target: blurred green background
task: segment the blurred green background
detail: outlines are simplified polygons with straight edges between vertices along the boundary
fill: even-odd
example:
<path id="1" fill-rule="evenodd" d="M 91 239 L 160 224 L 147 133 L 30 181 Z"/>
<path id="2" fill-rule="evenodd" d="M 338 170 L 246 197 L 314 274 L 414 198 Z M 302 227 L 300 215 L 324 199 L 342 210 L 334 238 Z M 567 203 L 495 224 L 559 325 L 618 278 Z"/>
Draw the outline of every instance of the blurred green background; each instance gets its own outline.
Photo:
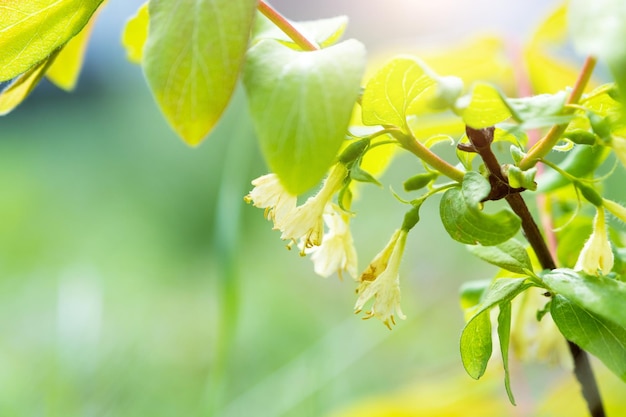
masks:
<path id="1" fill-rule="evenodd" d="M 74 94 L 61 93 L 45 83 L 19 108 L 0 122 L 0 416 L 287 416 L 292 417 L 325 416 L 337 410 L 400 391 L 419 392 L 425 385 L 442 392 L 431 399 L 445 405 L 466 391 L 498 403 L 506 402 L 499 374 L 481 387 L 464 375 L 457 350 L 463 320 L 456 296 L 460 282 L 491 277 L 494 270 L 469 257 L 461 246 L 452 243 L 438 221 L 436 201 L 426 203 L 421 222 L 410 236 L 402 269 L 403 309 L 408 318 L 390 331 L 376 321 L 362 322 L 353 312 L 355 283 L 315 277 L 310 261 L 287 249 L 260 211 L 242 202 L 251 180 L 265 172 L 240 93 L 215 131 L 200 148 L 191 149 L 173 134 L 157 110 L 138 68 L 126 62 L 118 39 L 125 20 L 141 2 L 110 2 L 100 17 L 79 86 Z M 348 35 L 363 39 L 374 52 L 402 37 L 402 42 L 467 35 L 488 21 L 506 27 L 523 39 L 524 29 L 548 8 L 540 1 L 525 3 L 526 13 L 512 17 L 502 2 L 476 2 L 474 22 L 463 14 L 462 2 L 445 1 L 437 7 L 396 0 L 383 7 L 381 2 L 272 2 L 289 17 L 304 19 L 346 13 L 356 15 Z M 388 187 L 369 187 L 355 206 L 354 234 L 362 270 L 400 223 L 405 207 L 393 198 Z M 518 409 L 506 408 L 513 415 L 527 415 L 541 398 L 536 369 L 514 365 L 513 385 L 527 405 Z M 411 158 L 399 158 L 398 166 L 383 176 L 384 183 L 401 190 L 402 170 L 419 166 Z M 415 23 L 409 31 L 400 19 Z M 554 371 L 554 381 L 568 374 Z M 418 415 L 390 411 L 383 415 Z M 419 15 L 416 6 L 432 13 Z"/>

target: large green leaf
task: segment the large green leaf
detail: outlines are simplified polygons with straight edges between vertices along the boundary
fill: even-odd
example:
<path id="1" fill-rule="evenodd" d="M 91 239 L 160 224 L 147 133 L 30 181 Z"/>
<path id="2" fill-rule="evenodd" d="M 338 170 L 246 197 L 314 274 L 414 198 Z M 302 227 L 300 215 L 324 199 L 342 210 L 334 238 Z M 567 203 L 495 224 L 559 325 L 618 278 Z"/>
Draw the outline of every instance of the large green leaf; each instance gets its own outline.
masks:
<path id="1" fill-rule="evenodd" d="M 452 188 L 446 191 L 442 197 L 440 204 L 440 215 L 445 228 L 452 238 L 462 243 L 473 245 L 478 244 L 485 246 L 491 246 L 500 244 L 512 238 L 519 230 L 522 221 L 513 212 L 504 209 L 494 214 L 489 214 L 482 211 L 480 201 L 487 196 L 490 190 L 490 186 L 486 179 L 473 170 L 465 174 L 461 188 Z"/>
<path id="2" fill-rule="evenodd" d="M 253 0 L 151 0 L 148 7 L 150 19 L 148 38 L 144 48 L 143 64 L 146 78 L 156 100 L 172 128 L 190 145 L 198 145 L 220 118 L 233 93 L 243 61 L 248 42 L 257 2 Z"/>
<path id="3" fill-rule="evenodd" d="M 359 93 L 361 79 L 365 65 L 365 47 L 356 40 L 348 40 L 324 49 L 309 52 L 293 50 L 274 40 L 262 40 L 249 50 L 244 75 L 244 82 L 247 92 L 252 116 L 263 154 L 270 169 L 276 173 L 287 190 L 294 194 L 300 194 L 318 183 L 332 164 L 345 137 L 353 108 Z"/>
<path id="4" fill-rule="evenodd" d="M 462 333 L 460 343 L 461 357 L 464 366 L 469 375 L 476 379 L 480 378 L 483 375 L 492 352 L 491 331 L 491 325 L 489 312 L 494 306 L 508 303 L 519 294 L 531 286 L 527 283 L 525 278 L 514 279 L 504 278 L 495 280 L 487 290 L 481 303 L 474 308 L 473 313 Z M 503 326 L 503 331 L 507 330 Z"/>
<path id="5" fill-rule="evenodd" d="M 54 51 L 66 43 L 84 27 L 103 0 L 5 0 L 0 3 L 0 82 L 9 80 L 24 72 L 45 59 Z"/>
<path id="6" fill-rule="evenodd" d="M 558 295 L 551 302 L 551 315 L 562 334 L 568 339 L 599 358 L 606 366 L 623 380 L 626 381 L 626 329 L 612 321 L 599 316 L 581 307 L 562 296 Z"/>
<path id="7" fill-rule="evenodd" d="M 411 106 L 416 104 L 417 99 L 436 83 L 435 79 L 419 61 L 410 57 L 400 57 L 392 60 L 380 70 L 369 80 L 363 93 L 362 102 L 362 122 L 367 125 L 390 125 L 407 129 L 406 120 L 407 115 L 411 113 Z"/>
<path id="8" fill-rule="evenodd" d="M 562 295 L 590 312 L 616 323 L 626 329 L 626 283 L 601 276 L 597 277 L 591 277 L 583 276 L 573 270 L 567 269 L 556 269 L 542 275 L 544 282 L 556 293 Z"/>
<path id="9" fill-rule="evenodd" d="M 493 246 L 479 246 L 481 245 L 468 246 L 469 251 L 473 254 L 489 263 L 493 264 L 509 271 L 521 274 L 525 274 L 527 270 L 532 270 L 532 265 L 526 249 L 519 241 L 512 239 L 501 244 Z"/>
<path id="10" fill-rule="evenodd" d="M 499 90 L 490 84 L 482 83 L 476 83 L 473 88 L 470 100 L 466 107 L 461 112 L 465 124 L 475 129 L 490 127 L 511 117 L 511 113 L 503 98 Z"/>

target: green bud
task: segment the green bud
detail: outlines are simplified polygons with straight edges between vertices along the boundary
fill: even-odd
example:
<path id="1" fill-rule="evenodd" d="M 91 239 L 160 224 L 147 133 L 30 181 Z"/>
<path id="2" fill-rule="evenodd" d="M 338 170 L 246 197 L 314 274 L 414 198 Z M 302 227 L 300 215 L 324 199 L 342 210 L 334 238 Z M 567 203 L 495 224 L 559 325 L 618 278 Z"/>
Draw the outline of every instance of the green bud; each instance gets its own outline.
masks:
<path id="1" fill-rule="evenodd" d="M 511 145 L 510 150 L 510 151 L 512 158 L 516 164 L 520 164 L 519 163 L 526 155 L 519 147 L 515 145 Z"/>
<path id="2" fill-rule="evenodd" d="M 412 229 L 420 220 L 419 211 L 423 202 L 421 201 L 415 205 L 405 214 L 402 226 L 402 229 L 408 231 Z"/>
<path id="3" fill-rule="evenodd" d="M 600 194 L 593 187 L 583 183 L 577 180 L 574 184 L 579 191 L 580 191 L 584 198 L 594 205 L 594 206 L 599 207 L 603 206 L 603 200 Z"/>
<path id="4" fill-rule="evenodd" d="M 512 188 L 524 188 L 533 191 L 537 189 L 537 185 L 534 180 L 537 172 L 537 168 L 532 168 L 526 171 L 522 171 L 521 169 L 513 165 L 509 165 L 505 167 L 508 178 L 509 184 Z"/>
<path id="5" fill-rule="evenodd" d="M 564 132 L 564 137 L 572 141 L 573 143 L 583 145 L 594 145 L 596 142 L 596 136 L 594 133 L 581 129 L 576 129 Z"/>
<path id="6" fill-rule="evenodd" d="M 405 191 L 413 191 L 421 189 L 427 185 L 439 175 L 435 173 L 422 173 L 414 176 L 404 181 L 403 185 Z"/>
<path id="7" fill-rule="evenodd" d="M 610 125 L 607 119 L 596 114 L 592 112 L 588 111 L 587 114 L 590 124 L 594 133 L 600 137 L 604 141 L 608 143 L 611 137 L 611 132 Z"/>
<path id="8" fill-rule="evenodd" d="M 339 161 L 344 164 L 347 165 L 353 162 L 360 157 L 369 146 L 369 139 L 362 139 L 350 144 L 341 154 L 339 157 Z"/>

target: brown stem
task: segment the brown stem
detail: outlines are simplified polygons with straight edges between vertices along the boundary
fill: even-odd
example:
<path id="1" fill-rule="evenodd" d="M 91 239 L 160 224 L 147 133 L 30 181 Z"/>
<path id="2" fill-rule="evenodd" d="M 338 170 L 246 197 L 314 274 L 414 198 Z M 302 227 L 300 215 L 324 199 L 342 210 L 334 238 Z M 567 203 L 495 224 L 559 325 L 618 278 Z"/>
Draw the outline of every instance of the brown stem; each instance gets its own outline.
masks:
<path id="1" fill-rule="evenodd" d="M 494 181 L 490 179 L 492 186 L 495 182 L 502 189 L 506 184 L 509 188 L 502 196 L 516 214 L 520 217 L 524 234 L 537 256 L 543 269 L 555 269 L 556 265 L 548 247 L 519 190 L 510 188 L 497 159 L 491 148 L 493 138 L 494 128 L 476 130 L 468 127 L 466 129 L 467 135 L 472 145 L 470 150 L 479 154 Z M 574 373 L 581 386 L 582 393 L 592 417 L 602 417 L 606 416 L 597 384 L 590 363 L 588 354 L 575 343 L 568 341 L 568 345 L 574 362 Z"/>

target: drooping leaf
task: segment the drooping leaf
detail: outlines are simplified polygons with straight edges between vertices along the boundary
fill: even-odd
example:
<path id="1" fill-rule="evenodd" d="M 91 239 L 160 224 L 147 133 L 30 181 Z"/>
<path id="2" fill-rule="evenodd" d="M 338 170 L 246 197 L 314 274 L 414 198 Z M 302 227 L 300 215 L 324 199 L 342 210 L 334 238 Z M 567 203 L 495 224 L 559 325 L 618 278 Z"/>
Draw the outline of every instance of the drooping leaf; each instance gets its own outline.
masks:
<path id="1" fill-rule="evenodd" d="M 468 246 L 469 251 L 480 258 L 492 264 L 509 271 L 521 274 L 525 274 L 527 270 L 532 270 L 532 265 L 525 247 L 518 241 L 513 238 L 503 243 L 493 246 L 479 246 L 481 245 Z"/>
<path id="2" fill-rule="evenodd" d="M 435 79 L 427 71 L 420 62 L 410 57 L 398 57 L 389 62 L 368 81 L 362 96 L 362 120 L 365 125 L 392 125 L 400 128 L 407 129 L 406 122 L 407 115 L 411 113 L 411 107 L 416 104 L 419 97 L 436 84 Z"/>
<path id="3" fill-rule="evenodd" d="M 611 321 L 626 329 L 626 283 L 601 276 L 597 277 L 587 277 L 569 269 L 557 269 L 544 274 L 542 277 L 545 282 L 555 293 L 560 294 L 581 307 L 596 315 Z"/>
<path id="4" fill-rule="evenodd" d="M 251 113 L 264 157 L 271 170 L 276 173 L 287 190 L 294 194 L 300 194 L 319 182 L 333 162 L 346 135 L 353 106 L 359 94 L 361 78 L 365 67 L 365 47 L 356 40 L 348 40 L 324 49 L 308 52 L 293 50 L 274 40 L 263 40 L 249 50 L 244 75 L 244 83 L 247 91 Z"/>
<path id="5" fill-rule="evenodd" d="M 65 44 L 48 69 L 45 74 L 48 79 L 58 87 L 67 91 L 73 90 L 78 80 L 81 71 L 85 53 L 95 21 L 93 17 L 78 34 L 71 39 Z"/>
<path id="6" fill-rule="evenodd" d="M 148 37 L 149 29 L 149 21 L 148 2 L 145 2 L 138 10 L 135 15 L 128 19 L 123 32 L 122 39 L 122 43 L 126 50 L 128 61 L 138 64 L 142 62 L 144 47 Z"/>
<path id="7" fill-rule="evenodd" d="M 476 316 L 466 325 L 461 336 L 461 356 L 464 368 L 471 377 L 478 380 L 484 373 L 492 353 L 491 321 L 488 312 Z"/>
<path id="8" fill-rule="evenodd" d="M 498 317 L 498 328 L 497 330 L 500 343 L 500 347 L 505 375 L 504 383 L 507 394 L 510 401 L 513 405 L 516 405 L 513 393 L 510 384 L 510 378 L 508 362 L 509 345 L 511 324 L 511 302 L 504 302 L 500 304 L 500 311 Z"/>
<path id="9" fill-rule="evenodd" d="M 82 30 L 103 0 L 5 0 L 0 5 L 0 82 L 9 80 L 28 70 L 45 59 L 54 51 L 63 45 Z"/>
<path id="10" fill-rule="evenodd" d="M 514 279 L 506 278 L 494 280 L 487 290 L 481 303 L 475 307 L 472 315 L 462 333 L 460 347 L 462 360 L 465 368 L 469 375 L 476 379 L 480 378 L 483 375 L 492 352 L 491 333 L 491 325 L 489 311 L 497 305 L 509 302 L 519 294 L 530 287 L 525 278 Z"/>
<path id="11" fill-rule="evenodd" d="M 9 113 L 23 101 L 30 93 L 44 75 L 49 66 L 51 65 L 57 55 L 57 51 L 49 57 L 40 62 L 17 78 L 0 93 L 0 115 L 4 115 Z"/>
<path id="12" fill-rule="evenodd" d="M 440 204 L 440 215 L 445 228 L 452 238 L 462 243 L 473 245 L 480 244 L 484 246 L 491 246 L 500 244 L 512 238 L 518 231 L 522 221 L 511 211 L 504 209 L 492 214 L 482 212 L 480 201 L 487 196 L 490 190 L 490 184 L 477 172 L 471 171 L 466 173 L 463 181 L 462 188 L 452 188 L 446 191 L 442 197 Z"/>
<path id="13" fill-rule="evenodd" d="M 582 0 L 571 0 L 569 6 L 569 29 L 575 46 L 582 54 L 595 56 L 605 61 L 608 65 L 622 93 L 622 97 L 626 97 L 626 73 L 623 68 L 626 63 L 626 45 L 624 41 L 626 37 L 626 3 L 622 0 L 596 0 L 592 1 Z"/>
<path id="14" fill-rule="evenodd" d="M 330 18 L 322 19 L 312 21 L 290 22 L 298 31 L 321 47 L 325 48 L 334 44 L 339 40 L 345 31 L 348 21 L 347 16 L 338 16 Z M 254 24 L 252 36 L 252 45 L 263 39 L 274 39 L 294 49 L 300 49 L 296 43 L 266 17 L 258 13 Z"/>
<path id="15" fill-rule="evenodd" d="M 558 294 L 551 302 L 551 315 L 560 331 L 566 338 L 597 357 L 613 372 L 626 382 L 626 329 L 612 321 L 597 315 L 591 312 L 562 296 Z"/>
<path id="16" fill-rule="evenodd" d="M 511 113 L 500 92 L 493 85 L 482 83 L 476 83 L 472 91 L 470 100 L 468 104 L 462 111 L 462 116 L 465 124 L 475 129 L 490 127 L 511 117 Z"/>
<path id="17" fill-rule="evenodd" d="M 174 130 L 190 145 L 194 146 L 200 143 L 220 118 L 233 93 L 244 58 L 256 6 L 256 0 L 183 0 L 177 1 L 151 0 L 148 7 L 150 19 L 148 38 L 144 48 L 143 65 L 146 78 L 159 107 Z"/>

